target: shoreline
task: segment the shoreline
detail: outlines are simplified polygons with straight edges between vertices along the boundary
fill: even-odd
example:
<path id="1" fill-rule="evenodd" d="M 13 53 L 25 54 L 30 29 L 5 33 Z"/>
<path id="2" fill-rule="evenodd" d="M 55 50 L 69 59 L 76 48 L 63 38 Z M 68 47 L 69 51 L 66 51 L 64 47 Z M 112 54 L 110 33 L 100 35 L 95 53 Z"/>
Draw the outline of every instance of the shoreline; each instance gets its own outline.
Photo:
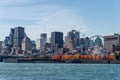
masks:
<path id="1" fill-rule="evenodd" d="M 73 64 L 71 63 L 76 64 L 120 64 L 120 60 L 86 60 L 86 59 L 72 60 L 61 61 L 53 60 L 42 60 L 38 59 L 34 60 L 30 59 L 29 60 L 21 59 L 3 59 L 3 61 L 1 62 L 6 63 L 69 63 Z"/>
<path id="2" fill-rule="evenodd" d="M 120 60 L 108 60 L 106 59 L 104 60 L 100 60 L 94 59 L 95 60 L 91 59 L 84 59 L 80 58 L 82 59 L 77 59 L 63 60 L 53 60 L 49 58 L 27 58 L 19 56 L 0 56 L 0 62 L 7 63 L 68 63 L 83 64 L 120 64 Z"/>

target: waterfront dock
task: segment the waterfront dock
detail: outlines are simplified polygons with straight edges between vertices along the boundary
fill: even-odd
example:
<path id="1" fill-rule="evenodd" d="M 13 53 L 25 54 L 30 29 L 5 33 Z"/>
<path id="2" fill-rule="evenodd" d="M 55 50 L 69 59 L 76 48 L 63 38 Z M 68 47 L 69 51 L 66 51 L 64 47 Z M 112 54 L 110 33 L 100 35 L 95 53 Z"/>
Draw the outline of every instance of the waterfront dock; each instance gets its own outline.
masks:
<path id="1" fill-rule="evenodd" d="M 97 60 L 85 59 L 81 59 L 67 60 L 54 60 L 48 59 L 44 59 L 40 58 L 42 59 L 32 58 L 33 59 L 29 58 L 17 58 L 19 59 L 15 58 L 5 58 L 0 62 L 7 63 L 70 63 L 83 64 L 120 64 L 120 60 Z"/>

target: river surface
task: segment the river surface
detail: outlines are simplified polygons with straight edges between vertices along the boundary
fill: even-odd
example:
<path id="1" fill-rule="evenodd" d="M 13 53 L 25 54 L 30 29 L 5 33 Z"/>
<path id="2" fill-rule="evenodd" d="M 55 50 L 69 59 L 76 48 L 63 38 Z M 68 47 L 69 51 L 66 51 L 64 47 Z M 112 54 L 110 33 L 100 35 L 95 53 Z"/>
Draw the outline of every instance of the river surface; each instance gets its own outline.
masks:
<path id="1" fill-rule="evenodd" d="M 0 80 L 120 80 L 120 65 L 118 64 L 70 64 L 48 63 L 0 63 Z"/>

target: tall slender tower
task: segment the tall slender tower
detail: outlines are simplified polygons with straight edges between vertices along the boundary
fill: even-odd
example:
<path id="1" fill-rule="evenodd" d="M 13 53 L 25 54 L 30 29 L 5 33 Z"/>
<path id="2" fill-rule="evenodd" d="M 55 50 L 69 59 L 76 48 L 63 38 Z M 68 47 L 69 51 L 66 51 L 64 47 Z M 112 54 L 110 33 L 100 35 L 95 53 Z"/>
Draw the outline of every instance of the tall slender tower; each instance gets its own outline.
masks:
<path id="1" fill-rule="evenodd" d="M 47 34 L 46 33 L 42 33 L 40 36 L 40 48 L 41 50 L 47 41 Z"/>
<path id="2" fill-rule="evenodd" d="M 15 29 L 11 28 L 9 36 L 10 38 L 9 43 L 12 48 L 14 45 L 14 30 Z"/>
<path id="3" fill-rule="evenodd" d="M 15 27 L 14 30 L 14 48 L 17 50 L 21 50 L 22 45 L 22 41 L 24 37 L 25 34 L 24 29 L 25 28 L 18 26 L 20 27 Z"/>

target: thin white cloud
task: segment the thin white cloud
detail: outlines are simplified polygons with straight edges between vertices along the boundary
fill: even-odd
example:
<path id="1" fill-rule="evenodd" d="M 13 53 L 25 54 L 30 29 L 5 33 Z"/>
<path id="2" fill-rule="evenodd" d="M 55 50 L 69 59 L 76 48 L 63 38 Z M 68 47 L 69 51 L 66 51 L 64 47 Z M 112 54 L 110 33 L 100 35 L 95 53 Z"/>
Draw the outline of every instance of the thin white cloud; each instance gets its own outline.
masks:
<path id="1" fill-rule="evenodd" d="M 16 6 L 20 5 L 32 3 L 37 2 L 44 2 L 48 0 L 35 0 L 37 1 L 31 0 L 0 0 L 0 4 L 4 6 L 14 6 L 18 5 Z"/>
<path id="2" fill-rule="evenodd" d="M 3 7 L 4 11 L 1 13 L 0 11 L 0 15 L 3 15 L 1 16 L 0 16 L 0 20 L 5 19 L 13 19 L 13 20 L 15 23 L 14 19 L 21 20 L 33 20 L 37 21 L 35 23 L 31 25 L 32 24 L 27 24 L 26 26 L 25 22 L 21 24 L 23 25 L 21 26 L 25 26 L 26 30 L 26 32 L 30 38 L 36 39 L 35 38 L 39 37 L 39 34 L 44 31 L 46 31 L 48 34 L 50 38 L 50 33 L 53 31 L 61 31 L 65 33 L 65 34 L 72 29 L 82 30 L 82 32 L 86 32 L 88 28 L 84 22 L 83 21 L 80 15 L 80 12 L 73 8 L 63 7 L 64 6 L 50 5 L 37 5 L 37 6 L 17 7 Z M 10 27 L 15 27 L 17 24 L 16 25 L 9 23 L 9 25 L 6 26 L 9 26 L 10 25 Z M 0 30 L 3 34 L 3 31 L 7 31 L 8 30 L 4 30 L 2 31 Z M 6 27 L 5 24 L 0 24 L 3 25 L 5 27 Z M 22 23 L 20 22 L 19 22 L 20 24 Z"/>

